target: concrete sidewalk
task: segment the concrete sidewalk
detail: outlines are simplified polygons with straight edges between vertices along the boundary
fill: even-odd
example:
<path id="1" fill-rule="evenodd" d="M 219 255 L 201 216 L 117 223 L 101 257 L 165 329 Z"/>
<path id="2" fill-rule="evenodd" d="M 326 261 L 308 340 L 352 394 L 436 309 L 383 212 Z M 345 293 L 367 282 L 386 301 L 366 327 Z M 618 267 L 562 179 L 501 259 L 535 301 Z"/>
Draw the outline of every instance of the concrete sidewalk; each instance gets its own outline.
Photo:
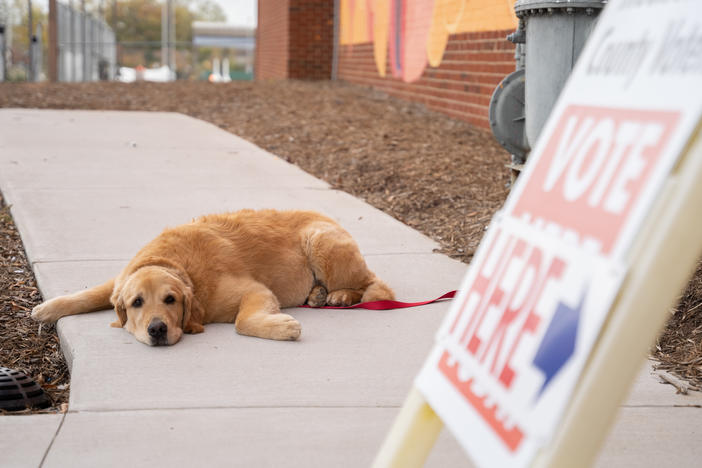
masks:
<path id="1" fill-rule="evenodd" d="M 186 335 L 176 346 L 153 348 L 140 344 L 126 331 L 108 327 L 115 315 L 111 311 L 61 319 L 58 328 L 72 376 L 68 414 L 0 418 L 1 466 L 196 466 L 204 462 L 211 466 L 363 467 L 370 464 L 432 343 L 434 333 L 448 307 L 448 302 L 424 307 L 381 312 L 291 309 L 304 328 L 300 342 L 276 342 L 237 335 L 232 325 L 211 324 L 202 335 Z M 51 111 L 0 109 L 0 188 L 12 210 L 45 299 L 92 286 L 116 275 L 138 249 L 167 226 L 181 224 L 200 214 L 246 208 L 315 209 L 336 219 L 356 238 L 371 268 L 394 288 L 400 300 L 412 301 L 435 297 L 458 287 L 466 266 L 434 252 L 436 243 L 383 213 L 241 139 L 204 122 L 177 114 L 124 112 Z M 695 463 L 701 455 L 701 396 L 675 396 L 671 387 L 660 385 L 644 369 L 600 457 L 601 466 L 652 466 Z M 429 467 L 465 466 L 468 462 L 451 435 L 444 431 L 428 462 Z"/>

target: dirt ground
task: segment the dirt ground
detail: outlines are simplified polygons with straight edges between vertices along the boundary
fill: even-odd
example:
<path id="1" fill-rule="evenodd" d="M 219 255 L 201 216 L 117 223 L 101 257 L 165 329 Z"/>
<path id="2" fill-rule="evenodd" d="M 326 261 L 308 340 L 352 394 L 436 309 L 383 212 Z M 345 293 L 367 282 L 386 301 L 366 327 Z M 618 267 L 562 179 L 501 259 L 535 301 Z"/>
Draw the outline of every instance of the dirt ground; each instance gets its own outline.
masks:
<path id="1" fill-rule="evenodd" d="M 422 106 L 395 99 L 367 88 L 335 82 L 287 82 L 238 82 L 216 85 L 204 82 L 146 83 L 129 84 L 107 83 L 61 84 L 0 84 L 0 107 L 21 107 L 67 109 L 174 111 L 205 120 L 249 140 L 326 181 L 336 188 L 353 194 L 436 240 L 444 253 L 469 263 L 491 217 L 508 195 L 509 175 L 504 166 L 509 157 L 488 132 L 428 110 Z M 702 271 L 698 271 L 675 311 L 653 354 L 671 371 L 686 378 L 695 386 L 702 387 L 702 293 Z M 3 316 L 18 311 L 4 306 L 13 301 L 13 292 L 0 289 Z M 0 329 L 4 349 L 7 329 Z"/>

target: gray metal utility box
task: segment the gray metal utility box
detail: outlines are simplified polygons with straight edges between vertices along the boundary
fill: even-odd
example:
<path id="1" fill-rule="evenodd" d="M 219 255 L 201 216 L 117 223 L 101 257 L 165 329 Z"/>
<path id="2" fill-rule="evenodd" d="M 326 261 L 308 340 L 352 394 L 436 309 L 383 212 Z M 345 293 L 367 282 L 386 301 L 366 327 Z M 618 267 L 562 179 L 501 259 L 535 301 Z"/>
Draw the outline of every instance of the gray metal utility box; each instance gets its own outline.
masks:
<path id="1" fill-rule="evenodd" d="M 514 11 L 519 19 L 518 29 L 506 38 L 516 44 L 516 71 L 505 78 L 498 86 L 493 94 L 490 106 L 490 125 L 497 139 L 512 155 L 512 167 L 517 169 L 524 163 L 536 141 L 568 77 L 572 70 L 606 0 L 517 0 Z"/>

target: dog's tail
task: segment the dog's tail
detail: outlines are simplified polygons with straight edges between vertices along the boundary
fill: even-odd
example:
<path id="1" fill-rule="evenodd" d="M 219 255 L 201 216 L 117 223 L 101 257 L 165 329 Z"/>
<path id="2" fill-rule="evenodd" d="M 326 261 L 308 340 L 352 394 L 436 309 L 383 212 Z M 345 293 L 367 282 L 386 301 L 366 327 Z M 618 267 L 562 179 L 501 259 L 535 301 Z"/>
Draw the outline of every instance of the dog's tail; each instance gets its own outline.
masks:
<path id="1" fill-rule="evenodd" d="M 110 302 L 110 297 L 114 287 L 114 278 L 103 284 L 89 289 L 72 294 L 54 298 L 39 305 L 34 308 L 31 315 L 33 319 L 43 322 L 54 322 L 61 318 L 67 316 L 113 308 Z"/>
<path id="2" fill-rule="evenodd" d="M 376 277 L 375 276 L 370 284 L 366 289 L 362 297 L 361 302 L 371 302 L 385 300 L 395 300 L 395 296 L 394 293 L 390 287 L 386 285 L 383 281 Z"/>

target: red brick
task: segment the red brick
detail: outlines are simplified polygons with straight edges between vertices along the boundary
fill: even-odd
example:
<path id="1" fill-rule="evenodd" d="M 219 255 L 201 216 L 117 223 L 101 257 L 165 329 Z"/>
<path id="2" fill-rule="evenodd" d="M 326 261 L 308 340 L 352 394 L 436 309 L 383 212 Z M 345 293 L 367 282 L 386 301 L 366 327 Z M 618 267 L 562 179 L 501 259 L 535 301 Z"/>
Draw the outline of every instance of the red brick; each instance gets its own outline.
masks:
<path id="1" fill-rule="evenodd" d="M 430 109 L 435 110 L 484 128 L 489 128 L 488 115 L 490 98 L 496 86 L 504 77 L 515 69 L 514 56 L 514 45 L 505 40 L 506 35 L 513 31 L 509 30 L 474 33 L 463 33 L 450 36 L 442 62 L 437 68 L 427 67 L 421 77 L 413 83 L 405 83 L 391 76 L 388 63 L 386 66 L 386 77 L 381 77 L 377 70 L 373 55 L 373 44 L 356 44 L 352 46 L 342 46 L 339 51 L 339 79 L 378 89 L 396 97 L 422 103 Z"/>

